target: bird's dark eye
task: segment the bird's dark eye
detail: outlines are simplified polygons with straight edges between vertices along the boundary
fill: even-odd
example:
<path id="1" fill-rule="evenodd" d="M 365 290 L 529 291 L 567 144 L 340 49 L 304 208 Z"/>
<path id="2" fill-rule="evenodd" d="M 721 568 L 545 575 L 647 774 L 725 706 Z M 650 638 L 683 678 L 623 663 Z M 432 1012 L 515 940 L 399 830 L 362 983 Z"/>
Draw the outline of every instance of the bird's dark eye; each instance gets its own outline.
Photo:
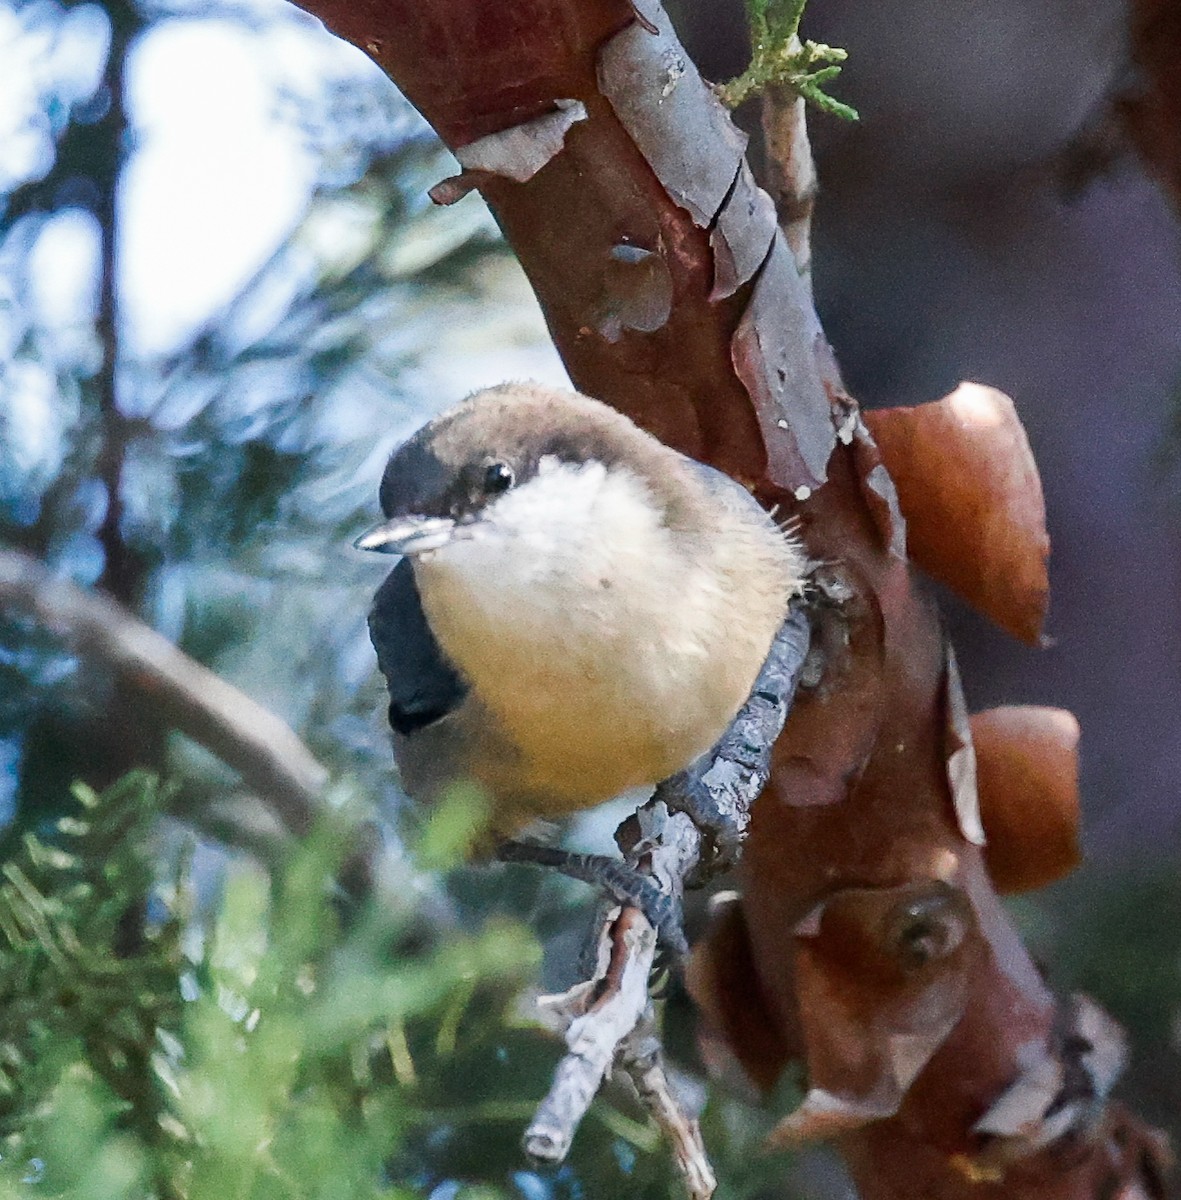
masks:
<path id="1" fill-rule="evenodd" d="M 508 464 L 503 462 L 495 462 L 485 466 L 483 481 L 485 494 L 494 495 L 507 491 L 512 485 L 514 481 L 514 472 Z"/>

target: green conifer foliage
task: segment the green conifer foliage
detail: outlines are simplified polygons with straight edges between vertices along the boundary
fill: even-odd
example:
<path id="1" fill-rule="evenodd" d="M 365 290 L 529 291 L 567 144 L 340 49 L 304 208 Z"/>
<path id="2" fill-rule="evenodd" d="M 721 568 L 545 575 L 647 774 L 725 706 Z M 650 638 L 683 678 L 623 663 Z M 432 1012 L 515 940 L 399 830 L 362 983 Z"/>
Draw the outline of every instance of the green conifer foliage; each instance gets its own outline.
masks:
<path id="1" fill-rule="evenodd" d="M 305 1197 L 401 1195 L 391 1167 L 413 1131 L 465 1114 L 420 1077 L 406 1032 L 418 1023 L 434 1031 L 433 1060 L 456 1054 L 464 1011 L 478 1001 L 497 1015 L 536 962 L 536 944 L 523 927 L 497 922 L 473 933 L 425 939 L 414 903 L 378 902 L 359 912 L 343 912 L 332 882 L 356 822 L 345 812 L 335 814 L 270 875 L 242 861 L 230 866 L 210 903 L 194 903 L 192 869 L 184 855 L 169 886 L 156 886 L 157 819 L 169 789 L 146 773 L 136 771 L 99 796 L 79 786 L 77 813 L 62 818 L 53 840 L 28 835 L 5 867 L 0 893 L 0 1180 L 9 1195 L 72 1196 Z M 149 920 L 127 920 L 149 894 Z M 441 1114 L 424 1107 L 430 1098 L 444 1102 Z"/>

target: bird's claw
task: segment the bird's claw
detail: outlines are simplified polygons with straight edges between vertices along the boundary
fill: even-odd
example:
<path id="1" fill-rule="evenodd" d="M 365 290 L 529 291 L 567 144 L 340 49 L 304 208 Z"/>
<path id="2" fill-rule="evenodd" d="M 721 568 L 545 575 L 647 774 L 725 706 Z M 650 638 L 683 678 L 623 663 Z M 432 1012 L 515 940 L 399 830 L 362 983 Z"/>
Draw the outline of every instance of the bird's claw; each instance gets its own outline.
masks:
<path id="1" fill-rule="evenodd" d="M 500 861 L 530 864 L 545 867 L 600 888 L 621 904 L 629 904 L 640 910 L 656 931 L 660 943 L 679 959 L 689 951 L 682 924 L 682 908 L 679 899 L 661 890 L 653 879 L 619 859 L 604 855 L 579 853 L 528 841 L 508 840 L 499 847 L 496 855 Z"/>
<path id="2" fill-rule="evenodd" d="M 658 784 L 654 798 L 689 816 L 704 836 L 708 849 L 693 876 L 696 886 L 736 865 L 747 833 L 751 806 L 770 778 L 774 744 L 787 718 L 810 644 L 810 622 L 802 603 L 793 607 L 775 639 L 748 699 L 716 746 L 689 767 Z"/>

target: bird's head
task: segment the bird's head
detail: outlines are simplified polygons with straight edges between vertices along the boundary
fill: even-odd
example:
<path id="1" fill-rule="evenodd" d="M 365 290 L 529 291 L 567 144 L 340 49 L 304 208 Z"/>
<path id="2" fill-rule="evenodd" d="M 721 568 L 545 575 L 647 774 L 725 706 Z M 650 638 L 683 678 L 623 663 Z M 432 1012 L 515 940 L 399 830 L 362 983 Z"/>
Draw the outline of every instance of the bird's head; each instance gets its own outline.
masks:
<path id="1" fill-rule="evenodd" d="M 517 537 L 524 531 L 539 538 L 578 533 L 579 523 L 590 517 L 605 478 L 626 476 L 639 505 L 660 506 L 647 487 L 655 461 L 669 452 L 614 409 L 575 393 L 533 384 L 508 384 L 476 393 L 423 427 L 391 456 L 380 485 L 380 501 L 385 519 L 354 542 L 359 549 L 402 555 L 433 554 L 457 542 L 496 535 Z M 599 504 L 596 519 L 603 519 Z"/>

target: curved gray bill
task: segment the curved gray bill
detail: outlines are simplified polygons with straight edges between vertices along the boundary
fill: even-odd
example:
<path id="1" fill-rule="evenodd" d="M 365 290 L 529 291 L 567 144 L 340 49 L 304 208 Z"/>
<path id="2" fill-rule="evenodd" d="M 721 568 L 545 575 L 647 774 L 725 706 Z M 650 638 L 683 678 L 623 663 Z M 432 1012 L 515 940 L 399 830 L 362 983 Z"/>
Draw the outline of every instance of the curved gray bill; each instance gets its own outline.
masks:
<path id="1" fill-rule="evenodd" d="M 404 516 L 380 523 L 356 539 L 353 544 L 356 549 L 392 555 L 410 555 L 440 548 L 450 542 L 455 529 L 455 522 L 449 518 L 414 516 Z"/>

